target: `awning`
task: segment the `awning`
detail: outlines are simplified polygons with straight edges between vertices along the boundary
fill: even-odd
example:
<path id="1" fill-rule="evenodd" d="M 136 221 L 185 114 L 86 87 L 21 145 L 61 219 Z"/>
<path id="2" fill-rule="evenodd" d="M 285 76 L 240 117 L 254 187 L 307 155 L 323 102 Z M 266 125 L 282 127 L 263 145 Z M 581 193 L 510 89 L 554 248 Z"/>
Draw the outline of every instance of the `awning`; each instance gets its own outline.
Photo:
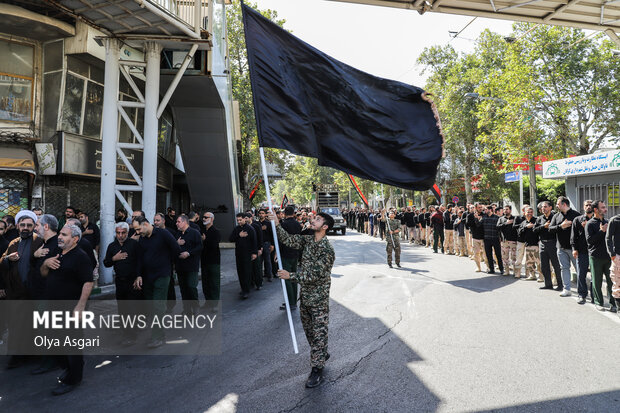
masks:
<path id="1" fill-rule="evenodd" d="M 0 147 L 0 170 L 12 170 L 23 171 L 36 176 L 36 167 L 32 153 L 26 149 L 10 147 Z"/>

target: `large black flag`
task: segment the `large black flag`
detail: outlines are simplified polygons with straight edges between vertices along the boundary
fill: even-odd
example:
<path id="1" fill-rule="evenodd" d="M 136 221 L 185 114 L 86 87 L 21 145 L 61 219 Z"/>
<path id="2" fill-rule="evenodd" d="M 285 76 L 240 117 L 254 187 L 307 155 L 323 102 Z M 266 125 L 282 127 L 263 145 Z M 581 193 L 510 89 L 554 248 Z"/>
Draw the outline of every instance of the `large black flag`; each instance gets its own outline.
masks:
<path id="1" fill-rule="evenodd" d="M 260 146 L 285 149 L 295 154 L 317 158 L 320 165 L 332 167 L 363 178 L 408 189 L 425 190 L 432 186 L 443 150 L 443 140 L 436 112 L 422 89 L 402 83 L 372 76 L 334 59 L 290 34 L 249 7 L 243 5 L 243 16 L 255 110 Z"/>

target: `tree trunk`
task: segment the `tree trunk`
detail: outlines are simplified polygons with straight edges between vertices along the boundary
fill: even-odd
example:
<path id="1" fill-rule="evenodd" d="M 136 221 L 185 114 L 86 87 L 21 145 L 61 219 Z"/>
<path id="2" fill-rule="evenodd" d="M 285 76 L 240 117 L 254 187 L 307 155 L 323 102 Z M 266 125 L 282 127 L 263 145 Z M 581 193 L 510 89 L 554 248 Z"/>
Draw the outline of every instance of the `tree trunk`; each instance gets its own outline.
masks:
<path id="1" fill-rule="evenodd" d="M 537 201 L 536 188 L 537 190 L 536 183 L 535 160 L 533 155 L 530 150 L 528 155 L 529 169 L 529 180 L 530 202 L 530 206 L 534 209 L 536 215 L 537 213 Z"/>
<path id="2" fill-rule="evenodd" d="M 471 156 L 466 155 L 465 159 L 464 178 L 464 183 L 466 195 L 466 203 L 471 204 L 473 203 L 473 194 L 471 182 L 472 177 L 471 162 L 472 164 Z"/>

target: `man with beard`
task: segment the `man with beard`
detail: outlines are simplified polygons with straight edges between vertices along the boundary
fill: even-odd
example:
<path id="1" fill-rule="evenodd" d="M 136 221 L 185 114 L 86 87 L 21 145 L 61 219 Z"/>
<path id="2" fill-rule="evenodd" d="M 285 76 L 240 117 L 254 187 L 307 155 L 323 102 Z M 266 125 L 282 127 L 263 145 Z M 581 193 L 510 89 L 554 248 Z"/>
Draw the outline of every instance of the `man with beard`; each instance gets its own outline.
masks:
<path id="1" fill-rule="evenodd" d="M 272 282 L 273 277 L 272 274 L 271 258 L 271 254 L 274 250 L 274 239 L 271 225 L 267 218 L 268 211 L 262 208 L 259 212 L 259 221 L 261 228 L 263 240 L 262 249 L 263 247 L 263 252 L 262 256 L 264 268 L 264 277 L 267 277 L 268 282 Z"/>
<path id="2" fill-rule="evenodd" d="M 590 269 L 592 276 L 592 290 L 596 309 L 600 311 L 605 311 L 602 289 L 602 285 L 603 277 L 605 277 L 607 286 L 607 294 L 611 305 L 610 312 L 617 312 L 617 306 L 612 291 L 612 283 L 610 275 L 611 258 L 607 250 L 607 245 L 605 239 L 608 228 L 608 222 L 605 218 L 607 208 L 604 202 L 599 200 L 593 202 L 592 206 L 594 215 L 588 222 L 585 229 L 590 261 Z"/>
<path id="3" fill-rule="evenodd" d="M 395 219 L 395 213 L 392 211 L 390 211 L 388 216 L 387 227 L 386 241 L 387 241 L 386 247 L 387 259 L 388 266 L 393 269 L 392 262 L 392 252 L 394 252 L 394 257 L 397 268 L 401 268 L 400 261 L 401 248 L 399 234 L 401 230 L 401 225 L 399 220 Z M 384 210 L 382 215 L 386 215 L 387 212 Z"/>
<path id="4" fill-rule="evenodd" d="M 4 237 L 8 244 L 15 239 L 19 238 L 19 232 L 15 225 L 15 218 L 11 215 L 7 215 L 2 218 L 2 221 L 6 224 L 6 228 L 4 233 Z"/>
<path id="5" fill-rule="evenodd" d="M 289 247 L 284 244 L 280 244 L 280 254 L 282 261 L 282 268 L 289 272 L 296 272 L 300 255 L 299 250 Z M 291 206 L 287 206 L 284 211 L 285 219 L 281 220 L 280 223 L 281 227 L 288 233 L 294 235 L 301 234 L 302 228 L 300 224 L 294 219 L 294 208 Z M 285 284 L 288 300 L 292 310 L 297 309 L 297 283 L 289 279 L 290 280 L 285 280 Z M 280 308 L 280 309 L 285 311 L 286 307 L 284 302 Z"/>
<path id="6" fill-rule="evenodd" d="M 139 300 L 141 296 L 133 285 L 137 276 L 138 250 L 138 242 L 128 237 L 129 225 L 123 221 L 115 224 L 115 240 L 108 246 L 103 263 L 105 267 L 114 267 L 114 280 L 116 288 L 116 297 L 119 315 L 123 316 L 132 315 L 131 304 L 124 303 L 128 300 Z M 127 346 L 131 345 L 135 343 L 135 333 L 129 329 L 124 330 L 124 338 L 121 344 Z"/>
<path id="7" fill-rule="evenodd" d="M 35 225 L 37 218 L 33 211 L 23 210 L 17 214 L 17 226 L 20 232 L 19 237 L 11 241 L 5 252 L 0 258 L 0 272 L 4 274 L 3 281 L 7 300 L 28 300 L 32 298 L 30 294 L 29 281 L 35 277 L 30 273 L 39 271 L 35 264 L 36 258 L 34 254 L 43 244 L 43 239 L 34 234 Z M 8 343 L 8 353 L 11 354 L 7 368 L 11 369 L 17 367 L 24 361 L 24 357 L 20 355 L 20 343 L 27 338 L 21 327 L 27 323 L 27 314 L 19 313 L 10 315 L 8 326 L 9 330 Z"/>
<path id="8" fill-rule="evenodd" d="M 80 237 L 78 241 L 78 247 L 84 251 L 91 261 L 93 268 L 97 268 L 97 258 L 92 245 L 89 241 L 84 238 Z M 81 228 L 81 222 L 76 218 L 71 218 L 67 220 L 66 225 L 75 225 Z"/>
<path id="9" fill-rule="evenodd" d="M 525 255 L 526 250 L 525 245 L 525 238 L 524 233 L 519 231 L 521 224 L 525 219 L 526 210 L 530 207 L 526 203 L 521 210 L 522 214 L 518 216 L 514 217 L 513 227 L 517 232 L 516 257 L 514 267 L 514 274 L 516 278 L 521 276 L 521 270 L 523 263 L 523 259 Z"/>
<path id="10" fill-rule="evenodd" d="M 151 301 L 151 314 L 161 320 L 166 310 L 166 300 L 170 278 L 170 270 L 173 260 L 181 254 L 181 249 L 172 235 L 167 230 L 153 227 L 146 218 L 136 217 L 134 221 L 136 232 L 140 237 L 139 241 L 138 276 L 133 284 L 136 289 L 144 291 L 144 299 Z M 155 348 L 164 344 L 165 332 L 161 327 L 153 327 L 151 339 L 147 344 L 147 348 Z"/>
<path id="11" fill-rule="evenodd" d="M 329 358 L 328 345 L 329 295 L 331 280 L 331 272 L 335 258 L 334 250 L 325 234 L 333 227 L 334 221 L 332 217 L 325 213 L 317 213 L 310 226 L 314 231 L 314 235 L 292 235 L 280 226 L 275 214 L 271 212 L 268 219 L 275 221 L 278 239 L 282 240 L 282 244 L 301 251 L 302 255 L 301 265 L 296 272 L 290 272 L 283 269 L 278 271 L 278 275 L 283 279 L 296 281 L 301 285 L 300 314 L 302 325 L 311 349 L 311 373 L 306 383 L 306 387 L 311 388 L 321 385 L 323 368 Z"/>
<path id="12" fill-rule="evenodd" d="M 73 218 L 77 218 L 76 214 L 76 210 L 75 208 L 71 206 L 67 206 L 65 210 L 65 214 L 58 221 L 59 228 L 61 228 L 67 223 L 69 219 Z"/>
<path id="13" fill-rule="evenodd" d="M 587 273 L 589 269 L 589 260 L 588 247 L 585 234 L 585 229 L 587 222 L 593 217 L 592 200 L 586 200 L 584 203 L 584 214 L 573 219 L 571 230 L 571 244 L 573 257 L 577 260 L 578 274 L 578 283 L 577 290 L 579 297 L 578 304 L 585 304 L 589 289 L 591 290 L 591 282 L 589 288 L 587 284 Z"/>
<path id="14" fill-rule="evenodd" d="M 263 267 L 262 257 L 263 255 L 263 233 L 261 224 L 254 219 L 253 213 L 250 211 L 246 213 L 246 223 L 253 228 L 256 236 L 257 254 L 257 258 L 252 263 L 252 283 L 257 290 L 262 289 Z M 307 213 L 302 213 L 302 220 L 307 218 Z"/>
<path id="15" fill-rule="evenodd" d="M 504 207 L 504 212 L 503 216 L 499 218 L 497 225 L 502 237 L 501 248 L 501 253 L 503 261 L 503 265 L 507 275 L 511 274 L 509 269 L 513 268 L 514 276 L 516 278 L 520 278 L 520 265 L 518 272 L 515 264 L 516 260 L 517 240 L 518 237 L 517 230 L 514 226 L 515 217 L 512 214 L 512 208 L 509 204 Z"/>
<path id="16" fill-rule="evenodd" d="M 94 223 L 90 222 L 88 213 L 84 211 L 80 211 L 78 214 L 78 218 L 81 224 L 82 234 L 82 238 L 86 239 L 97 252 L 97 254 L 99 250 L 100 236 L 100 231 L 98 226 Z"/>
<path id="17" fill-rule="evenodd" d="M 168 289 L 167 298 L 167 311 L 171 313 L 176 304 L 176 299 L 175 284 L 176 282 L 174 274 L 174 267 L 171 262 L 170 273 L 170 281 Z M 166 223 L 167 221 L 163 213 L 155 213 L 154 219 L 153 226 L 157 228 L 163 229 L 167 230 L 176 240 L 178 237 L 178 233 L 176 229 L 176 224 L 174 224 L 174 228 L 168 227 Z M 139 223 L 134 225 L 139 226 Z"/>
<path id="18" fill-rule="evenodd" d="M 560 265 L 557 253 L 556 240 L 556 236 L 548 230 L 554 215 L 550 201 L 542 201 L 540 206 L 542 213 L 537 219 L 534 231 L 539 237 L 539 241 L 541 268 L 545 284 L 541 289 L 553 289 L 551 270 L 551 264 L 556 275 L 557 285 L 556 291 L 562 291 L 564 288 L 562 278 L 557 275 L 561 274 Z"/>
<path id="19" fill-rule="evenodd" d="M 539 240 L 538 235 L 533 230 L 536 223 L 536 219 L 534 216 L 534 208 L 527 206 L 524 209 L 524 218 L 517 230 L 520 238 L 523 239 L 526 258 L 526 268 L 525 272 L 526 280 L 533 281 L 537 279 L 536 271 L 537 267 L 540 274 Z"/>
<path id="20" fill-rule="evenodd" d="M 58 237 L 58 248 L 51 253 L 51 257 L 46 259 L 41 267 L 41 274 L 47 278 L 47 291 L 46 295 L 48 300 L 77 301 L 75 308 L 65 308 L 65 310 L 79 313 L 83 312 L 93 287 L 93 269 L 90 265 L 90 261 L 88 257 L 77 245 L 81 235 L 81 230 L 78 226 L 69 224 L 62 228 Z M 51 391 L 53 395 L 63 395 L 73 390 L 82 382 L 84 360 L 82 354 L 60 356 L 61 367 L 66 370 L 59 378 L 59 385 Z M 76 337 L 82 335 L 81 331 L 72 330 L 72 335 Z"/>
<path id="21" fill-rule="evenodd" d="M 571 288 L 571 272 L 570 270 L 572 262 L 574 268 L 577 269 L 577 264 L 572 252 L 570 241 L 572 221 L 579 216 L 578 212 L 571 208 L 569 199 L 561 195 L 557 200 L 556 206 L 558 211 L 554 216 L 549 227 L 549 231 L 555 234 L 557 239 L 556 247 L 561 269 L 561 276 L 564 289 L 560 296 L 563 297 L 568 297 L 572 295 Z"/>
<path id="22" fill-rule="evenodd" d="M 191 227 L 189 217 L 183 214 L 177 218 L 177 227 L 179 234 L 177 241 L 182 251 L 180 255 L 176 258 L 175 263 L 183 305 L 183 311 L 185 315 L 191 315 L 197 312 L 198 306 L 198 292 L 197 287 L 200 262 L 200 253 L 202 249 L 202 241 L 200 232 Z"/>
<path id="23" fill-rule="evenodd" d="M 221 240 L 221 236 L 219 231 L 214 225 L 214 214 L 211 212 L 206 212 L 203 216 L 204 233 L 202 234 L 203 246 L 201 257 L 201 272 L 203 293 L 206 301 L 216 301 L 220 299 L 220 279 L 221 275 L 220 268 L 220 253 L 219 244 Z M 269 276 L 272 277 L 271 270 L 269 266 Z M 269 256 L 265 259 L 270 263 Z"/>
<path id="24" fill-rule="evenodd" d="M 0 256 L 5 252 L 7 247 L 8 247 L 9 243 L 4 237 L 4 235 L 7 229 L 7 225 L 5 221 L 0 220 Z"/>
<path id="25" fill-rule="evenodd" d="M 251 225 L 247 224 L 246 219 L 247 215 L 244 213 L 239 213 L 236 215 L 237 225 L 233 230 L 229 238 L 229 242 L 235 242 L 235 249 L 236 265 L 239 283 L 241 288 L 240 295 L 243 299 L 249 298 L 252 274 L 252 262 L 257 259 L 258 249 L 256 241 L 256 235 L 254 230 Z"/>

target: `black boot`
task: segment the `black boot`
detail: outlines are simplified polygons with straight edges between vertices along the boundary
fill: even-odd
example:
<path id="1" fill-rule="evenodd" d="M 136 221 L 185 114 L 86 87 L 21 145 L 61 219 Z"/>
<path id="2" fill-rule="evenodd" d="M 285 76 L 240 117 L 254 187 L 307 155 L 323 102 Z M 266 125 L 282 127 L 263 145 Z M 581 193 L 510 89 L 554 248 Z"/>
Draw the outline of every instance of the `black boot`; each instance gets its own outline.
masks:
<path id="1" fill-rule="evenodd" d="M 313 388 L 319 386 L 322 382 L 322 369 L 314 367 L 313 367 L 310 375 L 307 381 L 305 386 L 308 388 Z"/>

